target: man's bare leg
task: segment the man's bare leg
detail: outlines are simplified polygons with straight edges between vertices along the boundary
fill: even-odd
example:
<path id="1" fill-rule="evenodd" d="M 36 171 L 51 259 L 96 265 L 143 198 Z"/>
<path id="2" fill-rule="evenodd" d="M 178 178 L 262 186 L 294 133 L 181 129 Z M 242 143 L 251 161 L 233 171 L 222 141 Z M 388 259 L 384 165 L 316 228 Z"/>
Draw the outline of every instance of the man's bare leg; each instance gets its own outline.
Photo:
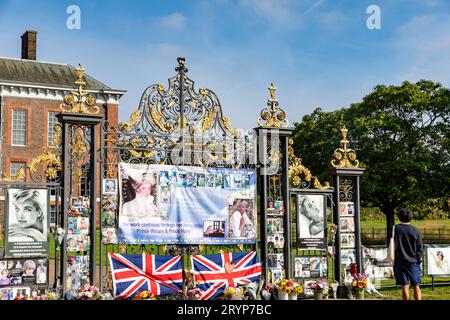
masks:
<path id="1" fill-rule="evenodd" d="M 414 295 L 415 300 L 422 300 L 422 296 L 420 286 L 418 285 L 414 286 L 413 285 Z"/>
<path id="2" fill-rule="evenodd" d="M 403 300 L 410 300 L 409 287 L 409 285 L 405 285 L 403 286 L 402 287 L 402 296 Z"/>

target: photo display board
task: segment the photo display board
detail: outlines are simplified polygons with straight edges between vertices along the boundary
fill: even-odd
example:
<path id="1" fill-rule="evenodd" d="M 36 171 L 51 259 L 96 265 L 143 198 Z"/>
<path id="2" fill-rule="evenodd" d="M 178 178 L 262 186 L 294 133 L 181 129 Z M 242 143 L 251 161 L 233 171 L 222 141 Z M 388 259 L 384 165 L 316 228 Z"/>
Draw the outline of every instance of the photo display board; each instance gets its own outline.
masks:
<path id="1" fill-rule="evenodd" d="M 436 277 L 437 276 L 450 276 L 450 245 L 426 245 L 426 269 L 427 275 Z"/>
<path id="2" fill-rule="evenodd" d="M 299 256 L 294 258 L 294 276 L 297 278 L 328 278 L 328 271 L 327 256 Z"/>
<path id="3" fill-rule="evenodd" d="M 184 166 L 154 165 L 119 163 L 119 189 L 120 199 L 118 229 L 118 242 L 129 244 L 161 243 L 172 244 L 224 244 L 255 243 L 257 239 L 256 180 L 256 170 L 250 169 L 208 168 Z"/>
<path id="4" fill-rule="evenodd" d="M 48 286 L 48 259 L 44 258 L 28 258 L 24 259 L 4 259 L 0 260 L 0 287 L 11 286 Z"/>
<path id="5" fill-rule="evenodd" d="M 363 271 L 367 274 L 369 278 L 376 279 L 388 279 L 394 277 L 393 269 L 393 265 L 388 263 L 387 258 L 387 246 L 362 246 Z"/>
<path id="6" fill-rule="evenodd" d="M 45 189 L 33 189 L 11 188 L 7 190 L 7 203 L 5 215 L 5 257 L 26 257 L 47 256 L 49 251 L 49 192 Z"/>
<path id="7" fill-rule="evenodd" d="M 339 202 L 339 245 L 341 249 L 340 253 L 341 259 L 341 267 L 343 280 L 350 277 L 351 279 L 350 264 L 357 263 L 356 257 L 355 228 L 355 207 L 353 202 Z M 363 265 L 366 263 L 364 261 Z"/>
<path id="8" fill-rule="evenodd" d="M 298 194 L 297 197 L 298 212 L 297 223 L 298 248 L 317 249 L 326 249 L 326 236 L 325 232 L 326 228 L 326 195 L 306 194 Z"/>

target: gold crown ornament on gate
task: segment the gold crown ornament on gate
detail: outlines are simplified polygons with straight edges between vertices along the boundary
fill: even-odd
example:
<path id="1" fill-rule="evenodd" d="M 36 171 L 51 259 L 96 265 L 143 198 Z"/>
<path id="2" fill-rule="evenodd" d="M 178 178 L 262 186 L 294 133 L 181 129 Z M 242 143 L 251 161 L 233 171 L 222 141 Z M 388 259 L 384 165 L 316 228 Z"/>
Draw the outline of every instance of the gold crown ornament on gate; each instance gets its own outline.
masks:
<path id="1" fill-rule="evenodd" d="M 64 97 L 64 103 L 60 105 L 60 110 L 63 112 L 83 114 L 90 115 L 94 115 L 99 114 L 99 107 L 94 105 L 97 103 L 95 97 L 85 90 L 86 83 L 84 79 L 84 72 L 85 70 L 81 64 L 76 68 L 77 79 L 74 83 L 76 86 L 76 91 L 73 91 L 69 94 Z"/>

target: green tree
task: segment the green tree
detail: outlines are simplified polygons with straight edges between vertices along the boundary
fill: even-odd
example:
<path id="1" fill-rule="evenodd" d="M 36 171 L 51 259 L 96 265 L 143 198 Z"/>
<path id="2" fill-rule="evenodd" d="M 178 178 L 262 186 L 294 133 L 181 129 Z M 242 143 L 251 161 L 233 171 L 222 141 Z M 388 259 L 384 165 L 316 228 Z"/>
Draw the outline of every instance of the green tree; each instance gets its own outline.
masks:
<path id="1" fill-rule="evenodd" d="M 303 159 L 303 163 L 322 179 L 327 168 L 329 168 L 332 154 L 339 144 L 339 130 L 342 119 L 349 129 L 350 145 L 357 153 L 358 159 L 367 168 L 361 180 L 361 200 L 364 205 L 377 205 L 386 216 L 389 238 L 394 223 L 395 211 L 398 207 L 426 200 L 431 197 L 449 196 L 450 176 L 450 90 L 438 83 L 422 80 L 416 83 L 405 82 L 400 86 L 391 86 L 379 85 L 359 103 L 352 104 L 350 107 L 331 112 L 324 112 L 318 108 L 310 115 L 304 116 L 302 122 L 295 124 L 294 138 L 295 146 Z"/>

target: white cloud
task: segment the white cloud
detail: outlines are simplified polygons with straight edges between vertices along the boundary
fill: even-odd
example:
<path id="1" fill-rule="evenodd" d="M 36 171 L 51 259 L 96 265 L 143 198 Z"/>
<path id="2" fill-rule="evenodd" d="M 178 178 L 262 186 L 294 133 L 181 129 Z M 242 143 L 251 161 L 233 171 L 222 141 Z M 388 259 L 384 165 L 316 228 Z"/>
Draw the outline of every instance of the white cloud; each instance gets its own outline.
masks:
<path id="1" fill-rule="evenodd" d="M 186 17 L 180 13 L 176 12 L 166 16 L 160 18 L 160 21 L 161 27 L 173 30 L 179 30 L 185 27 L 186 27 Z"/>
<path id="2" fill-rule="evenodd" d="M 400 72 L 398 76 L 404 78 L 398 80 L 406 80 L 416 81 L 420 79 L 428 79 L 441 82 L 445 85 L 450 86 L 450 66 L 447 59 L 450 55 L 450 14 L 432 14 L 427 15 L 416 16 L 411 19 L 405 24 L 399 27 L 392 41 L 392 46 L 396 53 Z"/>
<path id="3" fill-rule="evenodd" d="M 268 23 L 272 26 L 280 26 L 294 28 L 303 24 L 306 16 L 318 8 L 325 0 L 239 0 L 238 5 L 242 10 L 254 12 L 257 15 L 252 18 L 264 18 L 264 23 Z"/>

